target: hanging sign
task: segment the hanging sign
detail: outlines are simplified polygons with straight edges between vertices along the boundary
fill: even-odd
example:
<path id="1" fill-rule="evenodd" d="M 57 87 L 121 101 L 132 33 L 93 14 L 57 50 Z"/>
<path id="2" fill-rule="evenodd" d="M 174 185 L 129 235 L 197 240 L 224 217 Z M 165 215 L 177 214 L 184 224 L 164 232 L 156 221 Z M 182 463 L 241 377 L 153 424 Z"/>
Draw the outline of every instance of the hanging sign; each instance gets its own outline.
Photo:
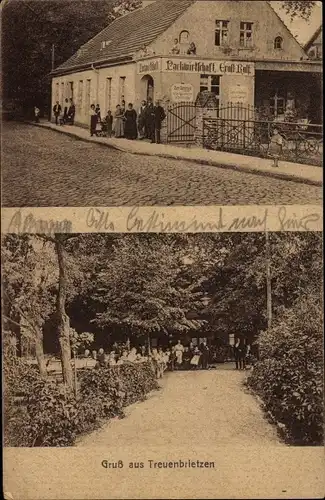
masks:
<path id="1" fill-rule="evenodd" d="M 192 102 L 194 98 L 194 89 L 193 85 L 180 83 L 181 84 L 174 84 L 171 88 L 171 100 L 176 103 L 181 102 Z"/>

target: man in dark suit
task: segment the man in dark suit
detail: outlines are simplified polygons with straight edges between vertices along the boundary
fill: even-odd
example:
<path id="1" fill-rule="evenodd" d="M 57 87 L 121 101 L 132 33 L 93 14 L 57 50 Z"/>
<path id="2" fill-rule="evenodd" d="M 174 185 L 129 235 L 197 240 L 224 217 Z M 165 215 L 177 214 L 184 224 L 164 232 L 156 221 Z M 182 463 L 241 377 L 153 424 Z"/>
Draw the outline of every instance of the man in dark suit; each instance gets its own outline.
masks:
<path id="1" fill-rule="evenodd" d="M 203 369 L 207 369 L 208 367 L 210 356 L 210 350 L 208 345 L 207 344 L 206 340 L 204 340 L 200 345 L 200 350 L 202 354 L 201 359 L 202 370 Z"/>
<path id="2" fill-rule="evenodd" d="M 55 124 L 58 125 L 58 119 L 60 115 L 62 109 L 60 103 L 59 105 L 59 101 L 56 101 L 56 103 L 53 108 L 53 112 L 55 119 Z"/>
<path id="3" fill-rule="evenodd" d="M 70 105 L 68 111 L 68 119 L 70 124 L 73 125 L 74 125 L 75 109 L 75 105 L 72 98 L 70 98 Z"/>
<path id="4" fill-rule="evenodd" d="M 244 341 L 238 339 L 234 346 L 234 355 L 236 367 L 236 369 L 245 369 L 246 367 L 246 359 L 245 361 L 246 353 L 246 347 Z"/>
<path id="5" fill-rule="evenodd" d="M 151 141 L 153 144 L 155 137 L 155 121 L 154 106 L 151 98 L 149 96 L 147 103 L 147 105 L 145 113 L 145 122 L 147 130 L 148 137 Z"/>
<path id="6" fill-rule="evenodd" d="M 162 143 L 161 142 L 161 131 L 162 123 L 166 117 L 166 115 L 163 107 L 161 106 L 160 101 L 157 101 L 156 106 L 155 106 L 153 111 L 154 115 L 154 138 L 151 142 L 155 142 L 158 144 Z"/>

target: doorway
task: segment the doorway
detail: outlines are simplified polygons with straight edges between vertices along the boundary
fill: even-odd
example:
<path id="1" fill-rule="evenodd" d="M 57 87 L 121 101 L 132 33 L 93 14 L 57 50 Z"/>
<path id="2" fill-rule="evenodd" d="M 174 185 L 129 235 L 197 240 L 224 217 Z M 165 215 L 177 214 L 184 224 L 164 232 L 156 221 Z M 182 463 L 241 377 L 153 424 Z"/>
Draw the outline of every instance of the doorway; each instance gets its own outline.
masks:
<path id="1" fill-rule="evenodd" d="M 154 101 L 154 80 L 151 75 L 146 75 L 142 77 L 141 82 L 141 100 L 146 100 L 147 102 L 149 97 L 150 98 Z"/>

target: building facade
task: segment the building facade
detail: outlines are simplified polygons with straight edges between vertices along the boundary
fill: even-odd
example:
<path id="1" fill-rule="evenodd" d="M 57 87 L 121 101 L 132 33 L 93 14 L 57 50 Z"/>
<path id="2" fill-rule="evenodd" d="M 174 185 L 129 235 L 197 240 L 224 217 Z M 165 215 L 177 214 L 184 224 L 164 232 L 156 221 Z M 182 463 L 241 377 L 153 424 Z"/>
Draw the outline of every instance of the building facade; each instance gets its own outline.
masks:
<path id="1" fill-rule="evenodd" d="M 317 113 L 321 103 L 321 62 L 308 55 L 267 1 L 160 0 L 145 2 L 142 8 L 118 19 L 82 47 L 76 54 L 52 73 L 52 101 L 62 103 L 66 97 L 72 97 L 76 106 L 75 122 L 84 125 L 89 124 L 89 105 L 98 103 L 103 111 L 113 110 L 122 100 L 133 103 L 136 108 L 140 106 L 141 101 L 150 97 L 165 103 L 194 102 L 199 91 L 206 90 L 214 93 L 221 108 L 230 102 L 250 106 L 263 106 L 269 116 L 281 116 L 289 105 L 295 107 L 303 119 L 307 117 L 312 121 L 319 120 Z"/>

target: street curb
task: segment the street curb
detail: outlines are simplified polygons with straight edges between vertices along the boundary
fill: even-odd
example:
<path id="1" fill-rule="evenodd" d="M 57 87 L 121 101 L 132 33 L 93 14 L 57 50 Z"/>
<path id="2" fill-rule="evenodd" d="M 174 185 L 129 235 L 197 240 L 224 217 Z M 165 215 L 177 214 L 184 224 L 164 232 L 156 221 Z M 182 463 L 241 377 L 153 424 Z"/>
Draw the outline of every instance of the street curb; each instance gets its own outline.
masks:
<path id="1" fill-rule="evenodd" d="M 41 128 L 45 128 L 68 136 L 78 140 L 98 145 L 125 153 L 141 156 L 148 156 L 164 158 L 191 162 L 197 164 L 217 167 L 223 169 L 234 170 L 238 172 L 246 172 L 252 174 L 284 180 L 287 180 L 296 183 L 322 187 L 324 182 L 311 179 L 298 177 L 292 174 L 287 174 L 282 172 L 257 170 L 248 166 L 239 166 L 241 165 L 231 163 L 227 164 L 220 163 L 217 161 L 188 158 L 177 155 L 165 153 L 159 153 L 151 154 L 147 152 L 130 151 L 114 144 L 106 143 L 94 139 L 81 137 L 74 133 L 61 128 L 54 129 L 54 128 L 45 124 L 39 124 L 32 122 L 28 122 L 28 124 Z M 318 169 L 323 167 L 314 167 Z"/>

